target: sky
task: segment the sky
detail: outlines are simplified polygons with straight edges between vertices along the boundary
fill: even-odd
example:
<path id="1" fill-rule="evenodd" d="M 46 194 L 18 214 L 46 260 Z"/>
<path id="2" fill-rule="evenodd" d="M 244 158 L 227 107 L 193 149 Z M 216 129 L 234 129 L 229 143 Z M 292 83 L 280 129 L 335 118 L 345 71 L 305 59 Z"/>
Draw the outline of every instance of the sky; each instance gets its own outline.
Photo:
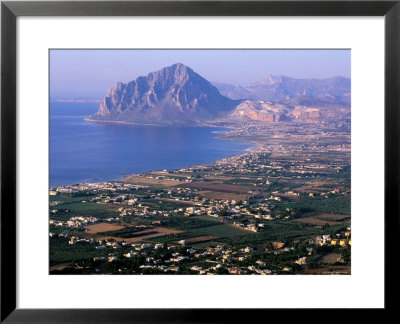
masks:
<path id="1" fill-rule="evenodd" d="M 178 62 L 186 65 L 211 82 L 227 83 L 238 85 L 244 85 L 261 80 L 270 75 L 284 75 L 295 78 L 327 78 L 335 76 L 350 77 L 350 50 L 111 50 L 55 50 L 50 50 L 50 95 L 51 99 L 90 98 L 102 99 L 109 88 L 113 87 L 118 82 L 126 83 L 147 74 Z"/>

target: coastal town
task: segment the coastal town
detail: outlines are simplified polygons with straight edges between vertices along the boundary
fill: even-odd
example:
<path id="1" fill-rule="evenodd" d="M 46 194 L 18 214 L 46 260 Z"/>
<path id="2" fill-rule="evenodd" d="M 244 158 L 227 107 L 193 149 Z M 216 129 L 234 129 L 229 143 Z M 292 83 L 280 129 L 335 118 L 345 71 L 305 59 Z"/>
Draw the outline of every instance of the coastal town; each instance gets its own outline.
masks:
<path id="1" fill-rule="evenodd" d="M 336 125 L 302 125 L 290 124 L 278 128 L 273 125 L 246 124 L 215 134 L 222 139 L 248 141 L 254 145 L 244 153 L 216 161 L 208 165 L 197 165 L 175 170 L 157 170 L 135 175 L 128 175 L 118 180 L 100 182 L 96 181 L 50 188 L 49 197 L 50 274 L 256 274 L 263 275 L 286 274 L 351 274 L 351 239 L 350 126 L 344 122 Z"/>

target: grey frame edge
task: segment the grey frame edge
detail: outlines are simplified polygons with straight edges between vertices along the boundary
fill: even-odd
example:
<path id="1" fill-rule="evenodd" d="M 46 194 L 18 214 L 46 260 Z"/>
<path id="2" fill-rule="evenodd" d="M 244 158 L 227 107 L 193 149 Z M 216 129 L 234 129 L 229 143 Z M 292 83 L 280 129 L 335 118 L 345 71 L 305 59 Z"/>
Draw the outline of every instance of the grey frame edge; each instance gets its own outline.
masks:
<path id="1" fill-rule="evenodd" d="M 16 20 L 18 16 L 385 16 L 385 22 L 385 310 L 395 310 L 397 306 L 394 299 L 395 288 L 399 286 L 399 275 L 395 273 L 392 260 L 397 251 L 393 241 L 399 235 L 400 221 L 400 192 L 399 188 L 400 176 L 399 167 L 400 159 L 400 111 L 400 0 L 390 1 L 359 1 L 355 0 L 343 1 L 265 1 L 77 1 L 1 1 L 1 200 L 0 239 L 0 283 L 1 287 L 0 302 L 0 321 L 7 323 L 85 323 L 90 322 L 117 323 L 164 323 L 235 322 L 245 314 L 255 319 L 266 311 L 275 312 L 280 310 L 219 309 L 205 310 L 193 309 L 100 309 L 20 309 L 16 307 L 17 300 L 16 281 L 16 190 L 16 166 L 17 160 L 16 133 Z M 330 312 L 337 311 L 325 309 Z"/>

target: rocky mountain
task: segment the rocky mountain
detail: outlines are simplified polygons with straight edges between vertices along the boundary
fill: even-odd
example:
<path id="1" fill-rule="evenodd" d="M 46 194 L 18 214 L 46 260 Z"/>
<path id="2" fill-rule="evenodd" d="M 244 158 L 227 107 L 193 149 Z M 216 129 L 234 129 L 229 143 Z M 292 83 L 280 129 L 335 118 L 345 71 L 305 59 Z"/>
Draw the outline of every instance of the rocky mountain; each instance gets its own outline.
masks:
<path id="1" fill-rule="evenodd" d="M 183 64 L 178 63 L 163 69 L 138 78 L 128 83 L 119 83 L 113 88 L 109 90 L 100 105 L 98 112 L 90 117 L 91 120 L 106 120 L 142 123 L 194 123 L 226 116 L 240 101 L 230 99 L 220 94 L 216 87 L 191 69 Z"/>
<path id="2" fill-rule="evenodd" d="M 232 99 L 249 99 L 269 101 L 276 101 L 280 102 L 302 97 L 335 101 L 350 103 L 351 81 L 349 78 L 339 77 L 334 77 L 326 79 L 296 79 L 281 75 L 275 76 L 271 75 L 261 81 L 250 84 L 246 86 L 237 86 L 228 84 L 214 83 L 222 94 Z"/>
<path id="3" fill-rule="evenodd" d="M 107 92 L 106 96 L 101 102 L 98 112 L 88 118 L 89 120 L 129 122 L 147 124 L 200 124 L 204 122 L 223 121 L 233 122 L 254 121 L 266 123 L 289 122 L 318 123 L 324 120 L 350 120 L 350 79 L 339 77 L 321 80 L 315 79 L 296 79 L 283 76 L 271 76 L 261 81 L 245 86 L 235 86 L 227 84 L 219 84 L 215 86 L 185 65 L 177 63 L 127 83 L 118 83 Z"/>
<path id="4" fill-rule="evenodd" d="M 228 115 L 231 120 L 242 121 L 255 121 L 272 123 L 283 122 L 316 123 L 320 123 L 324 121 L 334 121 L 345 120 L 350 121 L 351 116 L 349 107 L 345 105 L 331 103 L 323 105 L 315 104 L 310 100 L 306 101 L 310 104 L 293 104 L 293 102 L 289 103 L 276 103 L 259 100 L 246 100 L 241 103 Z"/>
<path id="5" fill-rule="evenodd" d="M 229 115 L 231 119 L 244 121 L 246 120 L 250 121 L 251 120 L 265 122 L 273 122 L 286 121 L 290 120 L 290 116 L 291 110 L 288 106 L 280 104 L 275 104 L 268 102 L 257 100 L 245 100 L 236 107 Z"/>

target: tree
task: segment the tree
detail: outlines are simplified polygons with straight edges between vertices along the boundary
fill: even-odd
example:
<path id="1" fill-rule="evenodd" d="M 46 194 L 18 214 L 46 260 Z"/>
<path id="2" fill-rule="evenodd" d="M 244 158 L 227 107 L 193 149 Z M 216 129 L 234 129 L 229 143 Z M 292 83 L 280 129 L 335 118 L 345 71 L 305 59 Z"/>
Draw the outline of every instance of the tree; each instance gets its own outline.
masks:
<path id="1" fill-rule="evenodd" d="M 351 261 L 351 250 L 348 248 L 346 248 L 341 251 L 341 256 L 344 261 L 345 262 L 347 263 Z"/>

